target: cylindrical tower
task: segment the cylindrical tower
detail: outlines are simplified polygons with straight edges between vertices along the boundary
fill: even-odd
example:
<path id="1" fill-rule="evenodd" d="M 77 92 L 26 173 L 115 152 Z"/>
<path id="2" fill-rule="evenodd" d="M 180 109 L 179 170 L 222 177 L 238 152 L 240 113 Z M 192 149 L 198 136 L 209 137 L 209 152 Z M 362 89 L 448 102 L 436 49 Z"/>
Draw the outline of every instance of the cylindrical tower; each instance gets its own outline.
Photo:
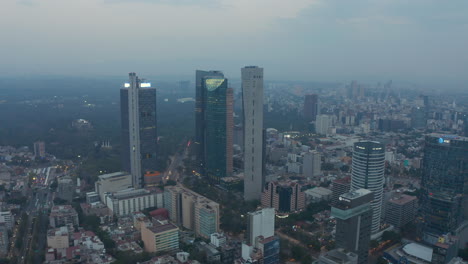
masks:
<path id="1" fill-rule="evenodd" d="M 385 158 L 385 150 L 383 144 L 373 141 L 364 141 L 355 143 L 354 146 L 352 161 L 352 166 L 351 189 L 355 190 L 363 188 L 372 191 L 374 196 L 371 206 L 373 210 L 372 223 L 372 234 L 376 234 L 379 230 L 381 215 L 383 193 Z"/>

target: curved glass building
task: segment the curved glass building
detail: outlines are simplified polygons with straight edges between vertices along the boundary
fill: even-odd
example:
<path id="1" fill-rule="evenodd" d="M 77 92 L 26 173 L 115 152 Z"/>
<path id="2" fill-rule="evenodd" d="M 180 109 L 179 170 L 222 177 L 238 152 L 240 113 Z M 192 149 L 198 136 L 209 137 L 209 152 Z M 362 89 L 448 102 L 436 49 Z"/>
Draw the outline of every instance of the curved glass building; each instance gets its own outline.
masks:
<path id="1" fill-rule="evenodd" d="M 372 141 L 355 142 L 353 151 L 352 164 L 351 190 L 367 189 L 373 192 L 374 199 L 371 203 L 373 213 L 372 218 L 372 234 L 376 234 L 379 230 L 381 215 L 383 193 L 385 158 L 385 149 L 382 143 Z"/>

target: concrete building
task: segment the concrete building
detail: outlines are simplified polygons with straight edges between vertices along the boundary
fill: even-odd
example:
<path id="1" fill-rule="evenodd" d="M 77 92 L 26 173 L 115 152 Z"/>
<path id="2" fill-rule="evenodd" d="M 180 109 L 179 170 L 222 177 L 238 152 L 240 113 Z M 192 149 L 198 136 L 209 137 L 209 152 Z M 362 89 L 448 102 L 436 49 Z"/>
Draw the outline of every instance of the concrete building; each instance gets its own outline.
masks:
<path id="1" fill-rule="evenodd" d="M 349 192 L 351 187 L 351 177 L 343 177 L 345 178 L 338 179 L 333 181 L 331 191 L 332 189 L 332 206 L 338 203 L 339 199 L 340 196 L 345 193 Z"/>
<path id="2" fill-rule="evenodd" d="M 214 245 L 216 247 L 221 247 L 225 245 L 226 243 L 226 236 L 224 234 L 214 233 L 210 235 L 210 243 Z"/>
<path id="3" fill-rule="evenodd" d="M 399 228 L 414 220 L 418 207 L 418 202 L 417 204 L 418 199 L 414 196 L 407 195 L 403 194 L 399 194 L 387 201 L 386 208 L 385 219 L 387 223 Z"/>
<path id="4" fill-rule="evenodd" d="M 329 115 L 318 115 L 316 121 L 315 126 L 317 135 L 318 134 L 325 135 L 329 134 L 329 130 L 333 125 L 333 117 Z"/>
<path id="5" fill-rule="evenodd" d="M 0 213 L 0 224 L 4 224 L 7 229 L 10 230 L 14 227 L 15 223 L 14 215 L 10 212 L 12 211 L 3 211 L 1 212 Z"/>
<path id="6" fill-rule="evenodd" d="M 303 193 L 305 193 L 306 201 L 307 203 L 325 201 L 330 201 L 332 197 L 332 191 L 326 188 L 322 187 L 316 187 L 307 190 Z"/>
<path id="7" fill-rule="evenodd" d="M 275 213 L 273 208 L 264 208 L 254 212 L 247 213 L 247 225 L 246 240 L 242 245 L 242 259 L 251 263 L 265 263 L 274 264 L 279 263 L 279 255 L 280 247 L 279 238 L 274 235 L 274 225 Z"/>
<path id="8" fill-rule="evenodd" d="M 33 144 L 34 150 L 34 154 L 36 158 L 41 158 L 45 157 L 45 142 L 41 141 L 34 142 L 34 146 Z"/>
<path id="9" fill-rule="evenodd" d="M 321 175 L 321 156 L 319 152 L 315 151 L 310 151 L 312 152 L 305 153 L 303 156 L 303 164 L 302 169 L 304 176 L 305 177 L 309 179 L 316 177 Z"/>
<path id="10" fill-rule="evenodd" d="M 141 231 L 141 236 L 144 243 L 144 248 L 146 252 L 156 253 L 161 252 L 170 251 L 179 249 L 179 228 L 173 224 L 166 221 L 160 221 L 151 226 L 143 225 Z"/>
<path id="11" fill-rule="evenodd" d="M 371 233 L 372 221 L 372 212 L 371 201 L 373 200 L 373 196 L 372 192 L 366 189 L 359 189 L 344 194 L 340 196 L 339 201 L 331 210 L 331 215 L 336 218 L 336 232 L 335 239 L 337 246 L 352 252 L 358 255 L 358 263 L 368 263 L 368 253 Z"/>
<path id="12" fill-rule="evenodd" d="M 51 212 L 49 216 L 49 222 L 50 226 L 54 228 L 62 226 L 69 225 L 69 224 L 75 226 L 79 225 L 78 213 L 76 211 L 71 205 L 58 205 L 52 207 Z"/>
<path id="13" fill-rule="evenodd" d="M 122 167 L 124 171 L 129 172 L 132 176 L 132 186 L 135 188 L 142 188 L 144 184 L 144 174 L 154 174 L 157 170 L 157 134 L 156 125 L 157 121 L 156 116 L 156 88 L 151 88 L 151 84 L 143 82 L 135 73 L 129 73 L 129 80 L 120 91 L 121 119 L 122 145 Z"/>
<path id="14" fill-rule="evenodd" d="M 266 184 L 262 194 L 262 198 L 261 202 L 263 207 L 270 207 L 274 208 L 277 212 L 284 213 L 294 212 L 299 211 L 305 208 L 306 201 L 305 194 L 306 187 L 301 183 L 294 181 L 286 180 L 288 181 L 272 181 Z"/>
<path id="15" fill-rule="evenodd" d="M 140 211 L 147 208 L 153 207 L 157 207 L 159 208 L 163 206 L 163 192 L 158 189 L 153 190 L 141 189 L 128 189 L 117 192 L 106 194 L 106 204 L 113 214 L 120 216 L 130 214 L 134 212 Z"/>
<path id="16" fill-rule="evenodd" d="M 98 176 L 98 180 L 95 183 L 95 192 L 99 195 L 101 202 L 106 203 L 106 199 L 105 197 L 107 193 L 112 193 L 127 189 L 132 187 L 132 176 L 125 172 L 114 172 L 116 173 L 105 174 Z"/>
<path id="17" fill-rule="evenodd" d="M 168 211 L 170 220 L 188 229 L 195 231 L 196 235 L 206 238 L 210 238 L 210 235 L 214 233 L 219 233 L 220 215 L 220 211 L 219 204 L 201 195 L 181 186 L 177 185 L 178 186 L 167 186 L 164 191 L 164 206 Z"/>
<path id="18" fill-rule="evenodd" d="M 351 186 L 351 190 L 363 189 L 367 189 L 373 192 L 372 211 L 373 209 L 372 220 L 372 234 L 375 234 L 379 232 L 381 219 L 382 209 L 384 179 L 385 159 L 385 149 L 383 144 L 373 141 L 364 141 L 355 143 L 353 148 L 352 167 Z"/>
<path id="19" fill-rule="evenodd" d="M 338 248 L 327 252 L 319 257 L 318 261 L 314 262 L 314 264 L 357 264 L 358 262 L 358 256 L 354 253 L 346 250 L 342 248 Z"/>
<path id="20" fill-rule="evenodd" d="M 71 202 L 74 196 L 75 192 L 75 186 L 74 181 L 70 178 L 60 178 L 58 180 L 57 197 L 66 201 Z"/>
<path id="21" fill-rule="evenodd" d="M 241 69 L 242 83 L 243 116 L 244 140 L 244 200 L 257 200 L 261 199 L 262 189 L 265 183 L 263 168 L 263 81 L 263 69 L 256 66 L 248 66 Z"/>
<path id="22" fill-rule="evenodd" d="M 47 232 L 47 247 L 57 249 L 64 249 L 69 247 L 70 245 L 70 234 L 67 226 L 64 226 L 59 228 L 49 229 Z"/>

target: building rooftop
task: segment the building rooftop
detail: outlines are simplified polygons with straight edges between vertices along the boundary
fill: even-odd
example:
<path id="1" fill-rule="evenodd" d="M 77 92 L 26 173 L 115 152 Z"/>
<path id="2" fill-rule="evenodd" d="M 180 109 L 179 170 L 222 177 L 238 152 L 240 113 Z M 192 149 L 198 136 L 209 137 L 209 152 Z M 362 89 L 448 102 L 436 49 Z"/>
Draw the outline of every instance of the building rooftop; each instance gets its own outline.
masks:
<path id="1" fill-rule="evenodd" d="M 154 225 L 146 228 L 148 229 L 152 232 L 155 233 L 159 233 L 171 230 L 178 230 L 178 227 L 171 223 L 166 223 L 168 224 L 164 224 Z"/>
<path id="2" fill-rule="evenodd" d="M 131 175 L 125 172 L 115 172 L 113 173 L 105 174 L 98 176 L 99 180 L 111 180 L 109 179 L 125 176 L 129 176 Z"/>
<path id="3" fill-rule="evenodd" d="M 354 199 L 361 197 L 367 194 L 371 193 L 371 191 L 367 189 L 358 189 L 341 195 L 341 197 L 346 198 L 351 200 Z"/>
<path id="4" fill-rule="evenodd" d="M 423 260 L 426 261 L 431 262 L 432 258 L 433 249 L 416 243 L 410 243 L 406 245 L 401 249 L 407 254 Z"/>
<path id="5" fill-rule="evenodd" d="M 389 200 L 389 202 L 399 205 L 403 205 L 408 203 L 417 199 L 415 196 L 408 195 L 402 194 L 401 195 L 394 197 Z"/>

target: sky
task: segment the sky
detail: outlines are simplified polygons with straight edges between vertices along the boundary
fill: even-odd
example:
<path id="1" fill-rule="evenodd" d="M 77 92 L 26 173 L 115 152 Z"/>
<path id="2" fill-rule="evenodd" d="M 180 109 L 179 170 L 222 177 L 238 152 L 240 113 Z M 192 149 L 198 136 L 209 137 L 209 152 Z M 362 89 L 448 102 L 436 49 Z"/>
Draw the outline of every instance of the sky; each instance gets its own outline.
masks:
<path id="1" fill-rule="evenodd" d="M 277 80 L 331 81 L 360 80 L 369 81 L 390 79 L 411 82 L 468 83 L 468 0 L 272 0 L 0 0 L 0 76 L 67 75 L 80 76 L 125 75 L 129 72 L 137 72 L 140 76 L 157 75 L 192 76 L 196 69 L 223 70 L 228 78 L 239 78 L 241 66 L 256 65 L 265 68 L 265 79 Z"/>

